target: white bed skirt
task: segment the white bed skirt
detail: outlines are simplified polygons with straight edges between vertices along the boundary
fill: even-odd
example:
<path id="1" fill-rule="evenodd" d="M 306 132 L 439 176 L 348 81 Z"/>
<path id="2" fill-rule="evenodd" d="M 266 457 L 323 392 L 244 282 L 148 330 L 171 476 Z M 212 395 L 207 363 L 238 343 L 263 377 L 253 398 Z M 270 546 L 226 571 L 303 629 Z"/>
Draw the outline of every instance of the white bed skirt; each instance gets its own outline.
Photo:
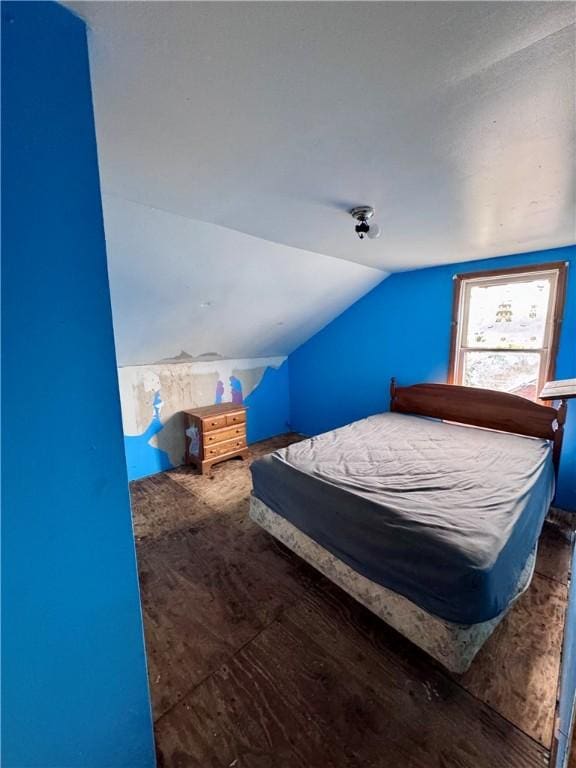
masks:
<path id="1" fill-rule="evenodd" d="M 384 621 L 451 671 L 460 674 L 465 672 L 484 643 L 502 620 L 514 601 L 499 615 L 488 621 L 472 625 L 463 625 L 447 622 L 427 612 L 406 598 L 364 577 L 311 539 L 288 521 L 270 509 L 259 499 L 252 495 L 250 502 L 250 515 L 251 519 Z M 515 600 L 527 589 L 533 576 L 536 554 L 534 549 L 521 575 Z"/>

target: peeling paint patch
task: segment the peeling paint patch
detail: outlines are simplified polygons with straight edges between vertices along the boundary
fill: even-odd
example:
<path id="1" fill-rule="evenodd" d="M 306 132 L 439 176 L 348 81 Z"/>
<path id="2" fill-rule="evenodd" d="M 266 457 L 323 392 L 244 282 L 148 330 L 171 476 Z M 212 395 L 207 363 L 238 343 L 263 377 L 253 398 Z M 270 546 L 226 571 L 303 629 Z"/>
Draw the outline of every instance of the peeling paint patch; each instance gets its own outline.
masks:
<path id="1" fill-rule="evenodd" d="M 127 460 L 130 478 L 140 477 L 183 464 L 186 459 L 186 445 L 185 436 L 188 423 L 182 411 L 195 407 L 228 402 L 242 403 L 258 390 L 267 373 L 282 369 L 286 358 L 270 358 L 251 360 L 216 360 L 188 363 L 184 362 L 147 366 L 124 367 L 119 369 L 119 378 Z M 250 434 L 250 422 L 255 423 L 257 435 L 267 431 L 266 438 L 286 429 L 278 429 L 278 414 L 287 409 L 287 391 L 281 385 L 278 389 L 278 403 L 270 403 L 270 397 L 274 397 L 274 385 L 282 379 L 268 375 L 265 388 L 266 395 L 256 399 L 248 418 Z"/>
<path id="2" fill-rule="evenodd" d="M 184 350 L 182 350 L 179 354 L 172 357 L 164 358 L 151 364 L 160 365 L 167 363 L 189 363 L 196 362 L 211 361 L 223 359 L 223 356 L 215 352 L 206 352 L 196 356 L 192 355 Z"/>
<path id="3" fill-rule="evenodd" d="M 241 383 L 244 400 L 253 392 L 260 383 L 266 371 L 266 367 L 259 367 L 251 369 L 245 370 L 234 368 L 232 372 L 232 376 L 238 379 Z"/>

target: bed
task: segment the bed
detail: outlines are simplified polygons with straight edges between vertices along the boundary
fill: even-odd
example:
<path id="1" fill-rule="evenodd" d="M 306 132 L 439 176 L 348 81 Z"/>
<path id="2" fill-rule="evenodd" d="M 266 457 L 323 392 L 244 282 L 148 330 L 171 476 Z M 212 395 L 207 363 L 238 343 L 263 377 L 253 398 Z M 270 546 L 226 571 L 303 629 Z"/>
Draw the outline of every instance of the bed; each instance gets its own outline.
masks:
<path id="1" fill-rule="evenodd" d="M 555 409 L 509 394 L 450 385 L 424 384 L 398 388 L 392 380 L 390 412 L 377 414 L 275 452 L 252 463 L 253 491 L 249 513 L 253 520 L 417 645 L 457 674 L 465 671 L 484 642 L 531 581 L 539 535 L 554 493 L 554 480 L 560 452 L 565 406 Z"/>

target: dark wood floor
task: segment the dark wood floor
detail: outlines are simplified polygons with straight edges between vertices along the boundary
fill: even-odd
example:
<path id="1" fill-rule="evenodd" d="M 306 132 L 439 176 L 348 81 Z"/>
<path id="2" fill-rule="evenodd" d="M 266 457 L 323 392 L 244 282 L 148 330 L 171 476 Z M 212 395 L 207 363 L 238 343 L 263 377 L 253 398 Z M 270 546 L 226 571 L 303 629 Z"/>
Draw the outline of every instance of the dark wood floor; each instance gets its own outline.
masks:
<path id="1" fill-rule="evenodd" d="M 498 768 L 546 767 L 552 740 L 571 547 L 560 527 L 546 523 L 532 585 L 480 653 L 468 674 L 456 678 L 447 672 L 251 522 L 247 515 L 250 489 L 249 462 L 235 460 L 216 466 L 210 478 L 185 467 L 131 483 L 159 767 L 164 768 Z M 251 446 L 251 459 L 299 438 L 293 434 Z"/>

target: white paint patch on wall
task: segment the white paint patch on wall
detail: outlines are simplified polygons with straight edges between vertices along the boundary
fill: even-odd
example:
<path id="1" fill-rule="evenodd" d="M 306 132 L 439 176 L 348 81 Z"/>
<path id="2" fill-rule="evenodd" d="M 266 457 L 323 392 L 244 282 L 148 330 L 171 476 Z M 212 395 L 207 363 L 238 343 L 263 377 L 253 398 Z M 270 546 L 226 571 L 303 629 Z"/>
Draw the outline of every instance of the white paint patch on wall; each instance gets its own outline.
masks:
<path id="1" fill-rule="evenodd" d="M 181 412 L 190 408 L 214 404 L 219 391 L 222 402 L 232 402 L 231 376 L 235 379 L 236 387 L 241 386 L 242 397 L 246 398 L 258 385 L 268 367 L 278 368 L 287 358 L 277 357 L 233 360 L 229 359 L 189 363 L 171 363 L 146 366 L 129 366 L 118 369 L 124 434 L 128 437 L 141 435 L 150 427 L 155 411 L 161 418 L 163 427 L 152 436 L 148 444 L 165 452 L 174 467 L 184 463 L 185 451 L 185 435 L 186 424 Z"/>

